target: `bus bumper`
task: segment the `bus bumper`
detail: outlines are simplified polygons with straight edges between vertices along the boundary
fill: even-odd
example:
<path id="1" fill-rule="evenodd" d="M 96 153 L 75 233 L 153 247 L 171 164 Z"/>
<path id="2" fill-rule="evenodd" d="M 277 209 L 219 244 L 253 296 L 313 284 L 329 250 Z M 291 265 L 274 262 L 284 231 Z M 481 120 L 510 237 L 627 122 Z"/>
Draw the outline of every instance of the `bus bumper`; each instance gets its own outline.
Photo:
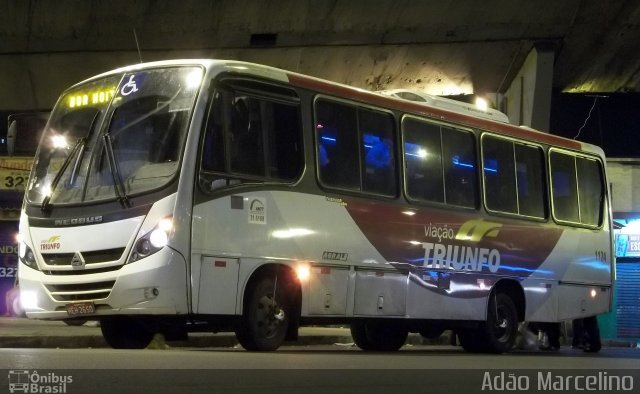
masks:
<path id="1" fill-rule="evenodd" d="M 116 271 L 101 273 L 87 273 L 68 275 L 48 275 L 21 264 L 19 272 L 20 298 L 27 317 L 35 319 L 63 320 L 72 317 L 97 318 L 101 316 L 122 315 L 174 315 L 187 313 L 187 277 L 186 262 L 180 254 L 166 247 L 156 253 L 138 261 L 124 265 Z M 70 315 L 66 308 L 68 304 L 90 303 L 94 306 L 94 314 Z"/>

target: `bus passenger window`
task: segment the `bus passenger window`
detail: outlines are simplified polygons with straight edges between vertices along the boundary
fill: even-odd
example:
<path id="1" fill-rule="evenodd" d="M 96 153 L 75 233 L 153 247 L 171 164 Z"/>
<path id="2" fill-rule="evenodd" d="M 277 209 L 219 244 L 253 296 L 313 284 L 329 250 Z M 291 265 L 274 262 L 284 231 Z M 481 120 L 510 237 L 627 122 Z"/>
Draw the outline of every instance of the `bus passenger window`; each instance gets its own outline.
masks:
<path id="1" fill-rule="evenodd" d="M 379 112 L 366 110 L 358 110 L 358 124 L 360 129 L 362 149 L 364 160 L 364 169 L 362 187 L 364 191 L 391 196 L 395 195 L 396 188 L 395 163 L 394 146 L 393 119 L 391 115 Z"/>
<path id="2" fill-rule="evenodd" d="M 586 225 L 597 226 L 601 224 L 602 220 L 602 205 L 604 202 L 604 184 L 601 167 L 599 161 L 583 158 L 577 158 L 578 191 L 579 193 L 581 223 Z"/>
<path id="3" fill-rule="evenodd" d="M 556 152 L 550 152 L 550 162 L 552 185 L 552 196 L 554 216 L 559 220 L 580 223 L 578 202 L 575 161 L 575 157 L 570 155 Z"/>
<path id="4" fill-rule="evenodd" d="M 472 208 L 478 207 L 478 200 L 475 143 L 475 139 L 472 133 L 443 127 L 442 132 L 443 165 L 444 169 L 446 204 Z"/>
<path id="5" fill-rule="evenodd" d="M 402 126 L 404 153 L 406 193 L 413 200 L 437 202 L 444 203 L 444 198 L 442 160 L 440 137 L 440 126 L 411 118 L 404 118 Z"/>
<path id="6" fill-rule="evenodd" d="M 319 180 L 324 186 L 365 192 L 395 197 L 397 187 L 396 172 L 394 121 L 392 115 L 378 111 L 356 107 L 356 106 L 319 99 L 315 105 L 316 127 L 316 157 Z"/>
<path id="7" fill-rule="evenodd" d="M 546 218 L 546 187 L 544 177 L 544 157 L 542 148 L 515 143 L 516 172 L 518 193 L 518 202 L 519 214 L 532 217 L 542 218 Z"/>
<path id="8" fill-rule="evenodd" d="M 517 198 L 513 142 L 508 140 L 487 136 L 482 141 L 483 153 L 483 170 L 485 197 L 485 202 L 488 209 L 495 211 L 510 213 L 518 213 L 517 208 Z"/>
<path id="9" fill-rule="evenodd" d="M 357 117 L 356 108 L 345 104 L 329 102 L 325 100 L 317 100 L 316 105 L 316 122 L 317 150 L 319 165 L 319 173 L 320 181 L 325 185 L 339 188 L 360 190 L 360 178 L 359 173 L 360 169 L 357 136 Z"/>

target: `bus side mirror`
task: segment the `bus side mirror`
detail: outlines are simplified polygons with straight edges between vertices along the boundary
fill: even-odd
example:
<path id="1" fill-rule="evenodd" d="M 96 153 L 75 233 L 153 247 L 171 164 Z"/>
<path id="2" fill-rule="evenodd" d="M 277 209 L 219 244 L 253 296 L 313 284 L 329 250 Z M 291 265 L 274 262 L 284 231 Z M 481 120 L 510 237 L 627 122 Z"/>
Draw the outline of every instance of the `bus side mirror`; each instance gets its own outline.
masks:
<path id="1" fill-rule="evenodd" d="M 17 122 L 18 121 L 14 120 L 9 123 L 7 134 L 7 148 L 8 156 L 13 156 L 15 149 L 15 145 L 17 130 Z"/>

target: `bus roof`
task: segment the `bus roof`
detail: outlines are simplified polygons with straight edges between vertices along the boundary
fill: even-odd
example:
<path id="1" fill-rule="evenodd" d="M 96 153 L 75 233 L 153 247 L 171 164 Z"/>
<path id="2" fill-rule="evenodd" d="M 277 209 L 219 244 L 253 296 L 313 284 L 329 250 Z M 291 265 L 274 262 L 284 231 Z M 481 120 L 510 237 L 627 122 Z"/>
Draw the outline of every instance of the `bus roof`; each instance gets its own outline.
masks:
<path id="1" fill-rule="evenodd" d="M 458 124 L 469 127 L 482 129 L 512 137 L 578 151 L 582 151 L 604 157 L 604 152 L 598 146 L 525 127 L 518 126 L 507 123 L 502 119 L 478 116 L 467 111 L 456 111 L 454 107 L 435 106 L 427 101 L 423 102 L 412 101 L 318 78 L 269 66 L 234 60 L 212 59 L 177 59 L 135 64 L 109 71 L 88 79 L 82 83 L 116 73 L 130 72 L 151 67 L 158 67 L 174 65 L 200 65 L 205 67 L 213 74 L 228 72 L 257 76 L 268 79 L 289 83 L 294 86 L 308 89 L 369 104 L 416 114 L 442 121 Z"/>
<path id="2" fill-rule="evenodd" d="M 447 109 L 457 112 L 464 113 L 473 116 L 477 116 L 486 119 L 494 120 L 505 123 L 510 123 L 507 115 L 497 110 L 491 108 L 481 109 L 478 106 L 457 100 L 450 99 L 445 97 L 431 95 L 422 92 L 403 89 L 393 89 L 389 90 L 376 91 L 381 94 L 401 98 L 406 100 L 420 102 L 435 107 Z"/>

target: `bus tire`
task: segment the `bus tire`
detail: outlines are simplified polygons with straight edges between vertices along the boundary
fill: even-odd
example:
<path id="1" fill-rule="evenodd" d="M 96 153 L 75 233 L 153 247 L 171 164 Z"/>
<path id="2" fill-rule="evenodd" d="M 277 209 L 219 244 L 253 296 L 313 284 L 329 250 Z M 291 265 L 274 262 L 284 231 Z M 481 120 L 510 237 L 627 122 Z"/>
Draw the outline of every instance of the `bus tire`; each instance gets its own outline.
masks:
<path id="1" fill-rule="evenodd" d="M 444 333 L 445 329 L 445 328 L 439 325 L 435 324 L 427 324 L 420 329 L 419 333 L 423 338 L 431 340 L 439 338 Z"/>
<path id="2" fill-rule="evenodd" d="M 584 318 L 584 349 L 583 347 L 584 352 L 589 352 L 594 353 L 599 352 L 602 346 L 601 343 L 600 333 L 597 318 L 595 315 L 590 317 Z"/>
<path id="3" fill-rule="evenodd" d="M 108 345 L 115 349 L 143 349 L 147 347 L 153 338 L 153 332 L 149 331 L 144 325 L 134 319 L 127 317 L 116 317 L 102 320 L 100 326 L 104 338 Z"/>
<path id="4" fill-rule="evenodd" d="M 361 349 L 365 351 L 396 351 L 400 349 L 406 341 L 408 335 L 408 331 L 403 322 L 397 321 L 390 321 L 370 319 L 357 319 L 352 321 L 350 326 L 351 334 L 355 344 Z"/>
<path id="5" fill-rule="evenodd" d="M 290 310 L 287 296 L 285 291 L 286 283 L 277 283 L 272 277 L 264 276 L 253 283 L 252 287 L 247 290 L 248 292 L 245 299 L 243 313 L 235 330 L 237 338 L 242 347 L 249 351 L 272 351 L 278 349 L 283 342 L 287 334 Z"/>
<path id="6" fill-rule="evenodd" d="M 463 330 L 458 333 L 460 344 L 465 351 L 472 353 L 486 352 L 488 350 L 484 338 L 482 338 L 479 332 L 471 330 Z"/>
<path id="7" fill-rule="evenodd" d="M 519 325 L 517 310 L 513 301 L 506 293 L 497 293 L 490 297 L 487 314 L 487 321 L 482 323 L 480 327 L 480 340 L 485 343 L 486 347 L 485 351 L 491 353 L 501 353 L 508 352 L 514 345 L 517 337 L 518 323 Z"/>
<path id="8" fill-rule="evenodd" d="M 67 319 L 62 321 L 69 326 L 81 326 L 88 322 L 88 319 Z"/>
<path id="9" fill-rule="evenodd" d="M 517 337 L 518 319 L 517 311 L 515 305 L 509 296 L 504 293 L 498 293 L 490 297 L 487 313 L 487 320 L 481 323 L 476 330 L 465 330 L 460 333 L 460 341 L 462 346 L 466 351 L 476 353 L 480 352 L 493 353 L 503 353 L 509 351 L 514 345 Z"/>

